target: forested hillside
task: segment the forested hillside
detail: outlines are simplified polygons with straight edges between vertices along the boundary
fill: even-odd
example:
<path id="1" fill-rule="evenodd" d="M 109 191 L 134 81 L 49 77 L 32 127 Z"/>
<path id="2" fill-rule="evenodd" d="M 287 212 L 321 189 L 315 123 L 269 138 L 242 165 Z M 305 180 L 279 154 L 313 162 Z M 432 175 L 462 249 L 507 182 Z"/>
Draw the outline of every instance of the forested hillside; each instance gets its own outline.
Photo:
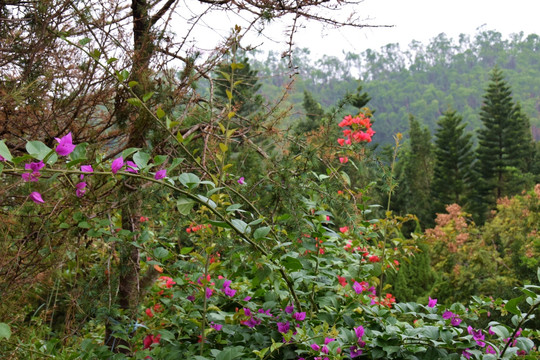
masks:
<path id="1" fill-rule="evenodd" d="M 407 131 L 409 114 L 414 116 L 434 132 L 437 120 L 450 107 L 462 115 L 468 131 L 480 127 L 479 113 L 483 95 L 488 83 L 490 70 L 497 66 L 502 70 L 513 91 L 514 100 L 520 102 L 523 110 L 530 118 L 533 134 L 536 140 L 540 140 L 540 82 L 540 37 L 535 34 L 515 34 L 508 40 L 496 31 L 482 31 L 473 36 L 462 35 L 457 39 L 448 38 L 443 32 L 428 44 L 414 42 L 404 49 L 397 44 L 389 44 L 379 50 L 368 50 L 360 54 L 330 55 L 314 60 L 307 49 L 298 50 L 293 62 L 298 68 L 299 75 L 288 100 L 296 106 L 298 116 L 301 117 L 303 93 L 306 89 L 323 108 L 331 107 L 348 91 L 352 92 L 357 88 L 359 79 L 371 99 L 368 105 L 375 113 L 374 119 L 380 132 L 379 143 L 392 143 L 392 134 Z M 287 60 L 271 52 L 265 62 L 256 63 L 263 84 L 261 93 L 270 98 L 278 97 L 282 87 L 289 81 Z"/>

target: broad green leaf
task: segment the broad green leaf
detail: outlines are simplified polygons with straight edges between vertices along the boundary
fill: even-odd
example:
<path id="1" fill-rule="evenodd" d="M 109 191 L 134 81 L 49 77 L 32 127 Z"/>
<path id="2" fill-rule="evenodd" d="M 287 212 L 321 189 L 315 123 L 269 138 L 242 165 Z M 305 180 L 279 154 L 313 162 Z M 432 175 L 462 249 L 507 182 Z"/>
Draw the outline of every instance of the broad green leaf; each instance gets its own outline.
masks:
<path id="1" fill-rule="evenodd" d="M 532 348 L 534 346 L 534 342 L 531 339 L 523 337 L 519 337 L 517 340 L 516 345 L 520 350 L 524 350 L 528 353 Z"/>
<path id="2" fill-rule="evenodd" d="M 137 165 L 138 168 L 141 169 L 145 168 L 147 166 L 149 159 L 150 161 L 150 156 L 148 153 L 141 151 L 137 151 L 133 156 L 133 160 Z"/>
<path id="3" fill-rule="evenodd" d="M 71 160 L 82 160 L 86 159 L 86 150 L 88 143 L 79 143 L 81 144 L 77 144 L 73 152 L 69 155 Z"/>
<path id="4" fill-rule="evenodd" d="M 219 143 L 220 150 L 224 153 L 227 152 L 228 149 L 227 145 L 223 144 L 224 143 Z"/>
<path id="5" fill-rule="evenodd" d="M 222 351 L 216 356 L 216 360 L 230 360 L 238 358 L 244 355 L 242 351 L 243 347 L 239 346 L 235 346 L 237 347 L 230 347 L 226 348 Z"/>
<path id="6" fill-rule="evenodd" d="M 122 152 L 122 156 L 124 160 L 126 159 L 132 154 L 140 150 L 140 148 L 128 148 Z"/>
<path id="7" fill-rule="evenodd" d="M 136 81 L 130 81 L 128 84 L 129 87 L 132 88 L 138 85 L 139 83 Z"/>
<path id="8" fill-rule="evenodd" d="M 281 263 L 287 270 L 292 271 L 301 270 L 303 267 L 301 262 L 296 258 L 290 257 L 292 256 L 287 256 Z"/>
<path id="9" fill-rule="evenodd" d="M 185 255 L 189 253 L 193 250 L 193 247 L 183 247 L 180 252 L 183 255 Z"/>
<path id="10" fill-rule="evenodd" d="M 156 155 L 153 160 L 155 166 L 160 165 L 165 162 L 165 161 L 167 158 L 167 156 L 163 155 Z"/>
<path id="11" fill-rule="evenodd" d="M 524 296 L 521 296 L 510 300 L 505 304 L 504 309 L 509 312 L 515 315 L 521 315 L 521 312 L 517 306 L 517 304 L 518 304 L 523 300 Z"/>
<path id="12" fill-rule="evenodd" d="M 28 153 L 29 154 L 33 157 L 39 160 L 43 160 L 48 153 L 52 151 L 53 150 L 40 141 L 29 141 L 26 145 L 26 149 Z"/>
<path id="13" fill-rule="evenodd" d="M 214 209 L 218 206 L 217 205 L 215 202 L 208 198 L 201 195 L 197 195 L 198 198 L 207 205 L 213 209 Z"/>
<path id="14" fill-rule="evenodd" d="M 235 228 L 239 230 L 240 233 L 244 234 L 249 232 L 248 229 L 249 229 L 248 224 L 247 225 L 244 221 L 237 219 L 232 219 L 231 222 Z"/>
<path id="15" fill-rule="evenodd" d="M 256 229 L 254 232 L 253 237 L 257 240 L 262 239 L 267 236 L 271 229 L 270 228 L 265 226 L 266 227 L 261 227 Z"/>
<path id="16" fill-rule="evenodd" d="M 156 259 L 160 259 L 160 260 L 164 259 L 169 255 L 169 251 L 166 249 L 162 247 L 158 247 L 153 250 L 153 253 Z"/>
<path id="17" fill-rule="evenodd" d="M 5 323 L 0 323 L 0 339 L 4 338 L 9 339 L 11 336 L 11 330 L 9 325 Z"/>
<path id="18" fill-rule="evenodd" d="M 195 203 L 193 200 L 185 198 L 179 198 L 176 203 L 178 211 L 184 216 L 189 215 Z"/>
<path id="19" fill-rule="evenodd" d="M 12 162 L 13 158 L 8 148 L 5 144 L 4 140 L 0 140 L 0 156 L 1 156 L 8 161 Z"/>
<path id="20" fill-rule="evenodd" d="M 178 179 L 182 184 L 190 189 L 194 189 L 195 188 L 199 185 L 200 181 L 199 177 L 197 175 L 190 173 L 184 173 L 180 175 Z"/>
<path id="21" fill-rule="evenodd" d="M 219 71 L 223 76 L 226 80 L 230 81 L 230 74 L 227 73 L 222 71 Z"/>

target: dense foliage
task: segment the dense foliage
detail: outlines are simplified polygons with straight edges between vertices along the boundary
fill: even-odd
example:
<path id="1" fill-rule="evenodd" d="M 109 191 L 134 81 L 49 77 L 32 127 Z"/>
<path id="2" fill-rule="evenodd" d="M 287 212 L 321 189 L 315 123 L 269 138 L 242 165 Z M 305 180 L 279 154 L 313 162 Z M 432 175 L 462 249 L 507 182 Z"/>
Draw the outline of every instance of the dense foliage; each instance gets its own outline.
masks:
<path id="1" fill-rule="evenodd" d="M 209 55 L 199 51 L 181 52 L 188 35 L 176 44 L 165 16 L 181 3 L 138 0 L 125 7 L 116 3 L 52 2 L 48 6 L 18 2 L 1 4 L 2 14 L 17 20 L 0 26 L 8 59 L 22 59 L 2 64 L 2 121 L 7 124 L 0 138 L 0 278 L 0 356 L 10 359 L 314 359 L 484 359 L 537 358 L 540 335 L 535 317 L 540 306 L 539 236 L 540 186 L 534 184 L 538 174 L 526 116 L 515 102 L 496 100 L 495 116 L 508 109 L 515 117 L 508 133 L 516 147 L 504 154 L 526 160 L 514 169 L 494 167 L 513 177 L 505 177 L 505 197 L 497 199 L 475 190 L 471 179 L 492 180 L 473 165 L 472 139 L 464 134 L 460 117 L 454 112 L 445 113 L 433 144 L 429 127 L 410 115 L 408 136 L 391 131 L 367 105 L 385 98 L 343 75 L 343 92 L 331 104 L 319 103 L 312 88 L 301 93 L 305 117 L 295 120 L 286 101 L 291 85 L 284 86 L 280 100 L 270 101 L 258 77 L 265 72 L 251 65 L 241 46 L 244 32 L 239 26 Z M 297 17 L 350 26 L 320 14 L 342 2 L 285 0 L 269 5 L 267 1 L 199 1 L 220 12 L 230 10 L 254 17 L 249 28 L 294 13 L 289 42 L 289 74 L 304 54 L 291 52 Z M 371 51 L 366 53 L 374 67 L 378 60 L 386 72 L 399 69 L 399 55 L 388 46 L 384 61 Z M 322 63 L 312 77 L 323 89 L 338 72 L 339 63 Z M 468 204 L 493 205 L 488 211 L 470 206 L 485 223 L 479 224 L 454 199 Z M 454 156 L 459 168 L 444 173 L 446 154 Z M 487 120 L 485 107 L 484 135 L 498 127 Z M 430 65 L 451 60 L 450 52 L 438 56 Z M 457 131 L 448 150 L 443 133 Z M 510 92 L 494 70 L 491 80 Z M 489 159 L 488 152 L 479 150 L 475 160 Z M 391 137 L 392 147 L 379 146 Z M 442 187 L 445 177 L 454 186 Z M 206 12 L 190 21 L 202 21 Z"/>

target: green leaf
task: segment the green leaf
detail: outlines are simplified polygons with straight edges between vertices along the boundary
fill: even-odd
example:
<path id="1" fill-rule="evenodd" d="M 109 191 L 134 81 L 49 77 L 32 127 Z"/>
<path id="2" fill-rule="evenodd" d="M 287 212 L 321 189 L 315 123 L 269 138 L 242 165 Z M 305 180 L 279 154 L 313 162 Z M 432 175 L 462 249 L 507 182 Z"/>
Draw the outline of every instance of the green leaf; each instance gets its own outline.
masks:
<path id="1" fill-rule="evenodd" d="M 540 267 L 538 267 L 537 270 L 537 277 L 540 284 Z"/>
<path id="2" fill-rule="evenodd" d="M 90 39 L 87 37 L 86 37 L 82 39 L 78 42 L 80 46 L 84 46 L 83 47 L 90 42 Z"/>
<path id="3" fill-rule="evenodd" d="M 228 99 L 230 100 L 234 97 L 233 96 L 230 90 L 226 89 L 226 94 Z"/>
<path id="4" fill-rule="evenodd" d="M 182 184 L 190 189 L 194 189 L 195 188 L 199 185 L 200 181 L 199 177 L 197 175 L 190 173 L 184 173 L 180 175 L 178 179 Z"/>
<path id="5" fill-rule="evenodd" d="M 228 149 L 227 145 L 223 144 L 224 143 L 219 143 L 220 150 L 224 153 L 227 152 Z"/>
<path id="6" fill-rule="evenodd" d="M 241 233 L 244 234 L 247 232 L 249 232 L 248 229 L 249 229 L 248 224 L 247 225 L 244 221 L 237 219 L 232 219 L 231 222 L 236 229 Z"/>
<path id="7" fill-rule="evenodd" d="M 183 255 L 185 255 L 189 253 L 193 250 L 193 247 L 183 247 L 180 252 Z"/>
<path id="8" fill-rule="evenodd" d="M 73 152 L 69 155 L 71 160 L 82 160 L 86 159 L 86 150 L 88 143 L 81 143 L 77 145 L 76 146 Z"/>
<path id="9" fill-rule="evenodd" d="M 90 51 L 90 53 L 89 53 L 92 58 L 97 61 L 100 59 L 102 52 L 97 49 L 93 49 L 95 50 Z"/>
<path id="10" fill-rule="evenodd" d="M 219 71 L 223 76 L 226 80 L 230 81 L 230 74 L 227 73 L 222 71 Z"/>
<path id="11" fill-rule="evenodd" d="M 137 98 L 128 98 L 127 101 L 130 104 L 134 106 L 141 107 L 142 107 L 142 102 Z"/>
<path id="12" fill-rule="evenodd" d="M 282 260 L 282 264 L 287 270 L 292 271 L 301 270 L 303 267 L 301 262 L 296 258 L 290 257 L 292 256 L 287 256 L 283 262 Z"/>
<path id="13" fill-rule="evenodd" d="M 239 357 L 245 355 L 242 351 L 243 347 L 239 346 L 235 346 L 237 347 L 232 347 L 226 348 L 222 351 L 216 356 L 216 360 L 231 360 Z"/>
<path id="14" fill-rule="evenodd" d="M 154 92 L 149 92 L 145 94 L 144 93 L 142 100 L 143 98 L 143 102 L 147 102 L 154 94 Z"/>
<path id="15" fill-rule="evenodd" d="M 158 247 L 153 250 L 154 257 L 161 260 L 166 258 L 169 254 L 169 251 L 166 249 L 162 247 Z"/>
<path id="16" fill-rule="evenodd" d="M 1 156 L 8 161 L 10 161 L 11 162 L 13 158 L 9 150 L 5 144 L 4 140 L 0 140 L 0 156 Z"/>
<path id="17" fill-rule="evenodd" d="M 4 166 L 1 162 L 0 165 L 0 176 L 2 172 L 4 167 Z"/>
<path id="18" fill-rule="evenodd" d="M 524 350 L 528 353 L 533 348 L 534 344 L 534 343 L 531 339 L 523 337 L 517 338 L 516 345 L 520 350 Z"/>
<path id="19" fill-rule="evenodd" d="M 164 111 L 160 108 L 159 107 L 156 111 L 156 116 L 157 114 L 158 119 L 161 119 L 166 115 Z"/>
<path id="20" fill-rule="evenodd" d="M 11 336 L 11 330 L 9 325 L 5 323 L 0 323 L 0 339 L 4 338 L 9 339 Z"/>
<path id="21" fill-rule="evenodd" d="M 521 312 L 517 306 L 517 304 L 518 304 L 523 300 L 524 296 L 522 294 L 522 296 L 512 299 L 507 302 L 504 307 L 505 310 L 515 315 L 521 315 Z"/>
<path id="22" fill-rule="evenodd" d="M 122 152 L 122 156 L 124 160 L 126 159 L 132 154 L 140 150 L 139 148 L 128 148 Z"/>
<path id="23" fill-rule="evenodd" d="M 239 69 L 243 69 L 245 66 L 245 64 L 241 63 L 232 63 L 231 65 L 231 69 L 234 70 Z"/>
<path id="24" fill-rule="evenodd" d="M 217 204 L 215 202 L 208 198 L 201 195 L 197 195 L 198 198 L 206 205 L 212 208 L 213 209 L 217 208 Z"/>
<path id="25" fill-rule="evenodd" d="M 139 83 L 137 81 L 133 81 L 133 80 L 129 82 L 128 85 L 131 89 L 132 88 L 138 85 Z"/>
<path id="26" fill-rule="evenodd" d="M 186 216 L 190 213 L 195 203 L 193 200 L 185 198 L 179 198 L 176 203 L 178 211 L 183 215 Z"/>
<path id="27" fill-rule="evenodd" d="M 46 145 L 40 141 L 29 141 L 26 145 L 26 149 L 28 153 L 29 154 L 33 157 L 39 160 L 42 160 L 53 150 Z"/>
<path id="28" fill-rule="evenodd" d="M 262 239 L 267 236 L 271 229 L 269 228 L 271 227 L 262 227 L 258 228 L 254 231 L 253 236 L 256 240 Z"/>
<path id="29" fill-rule="evenodd" d="M 111 57 L 113 58 L 109 58 L 107 61 L 108 66 L 109 65 L 118 60 L 117 58 Z"/>
<path id="30" fill-rule="evenodd" d="M 341 173 L 343 179 L 347 184 L 348 185 L 350 186 L 351 185 L 351 181 L 349 176 L 348 175 L 348 174 L 343 171 Z"/>
<path id="31" fill-rule="evenodd" d="M 146 167 L 150 159 L 150 155 L 148 153 L 141 151 L 137 151 L 133 156 L 133 160 L 136 164 L 139 169 L 142 169 Z"/>

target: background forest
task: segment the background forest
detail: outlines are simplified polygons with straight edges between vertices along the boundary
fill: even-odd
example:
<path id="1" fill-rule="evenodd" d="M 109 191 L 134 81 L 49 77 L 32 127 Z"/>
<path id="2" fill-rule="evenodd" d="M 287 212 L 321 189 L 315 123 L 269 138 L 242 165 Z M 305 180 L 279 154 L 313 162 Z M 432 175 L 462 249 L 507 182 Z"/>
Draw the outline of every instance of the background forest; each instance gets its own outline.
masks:
<path id="1" fill-rule="evenodd" d="M 312 60 L 308 50 L 292 47 L 298 18 L 336 26 L 363 27 L 352 15 L 346 23 L 327 16 L 331 9 L 348 6 L 339 1 L 197 1 L 209 8 L 191 18 L 184 39 L 171 27 L 175 13 L 185 9 L 185 1 L 11 2 L 1 4 L 0 47 L 0 329 L 0 357 L 10 359 L 325 359 L 482 359 L 537 358 L 540 335 L 537 316 L 540 305 L 540 93 L 540 36 L 519 34 L 505 40 L 495 30 L 460 36 L 457 42 L 441 34 L 429 44 L 414 43 L 406 50 L 390 44 L 380 50 Z M 252 21 L 247 29 L 236 25 L 213 50 L 201 50 L 185 43 L 190 32 L 210 11 L 242 13 Z M 253 52 L 242 40 L 247 31 L 264 32 L 266 23 L 282 18 L 291 20 L 283 54 Z"/>

